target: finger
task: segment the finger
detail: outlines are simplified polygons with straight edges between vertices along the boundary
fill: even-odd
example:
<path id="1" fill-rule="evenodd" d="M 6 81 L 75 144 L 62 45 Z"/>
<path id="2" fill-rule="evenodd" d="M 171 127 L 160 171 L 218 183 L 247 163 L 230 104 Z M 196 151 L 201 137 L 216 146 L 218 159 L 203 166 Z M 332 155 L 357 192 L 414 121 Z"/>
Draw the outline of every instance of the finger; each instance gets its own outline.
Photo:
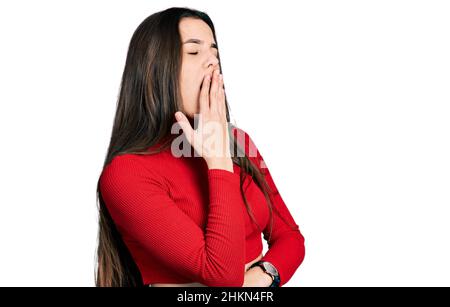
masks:
<path id="1" fill-rule="evenodd" d="M 211 77 L 208 73 L 204 78 L 203 80 L 201 93 L 200 94 L 200 113 L 204 112 L 205 110 L 209 109 L 209 92 L 211 81 Z"/>
<path id="2" fill-rule="evenodd" d="M 175 113 L 175 117 L 178 123 L 182 129 L 186 136 L 186 138 L 190 144 L 192 144 L 193 136 L 194 131 L 189 121 L 185 115 L 181 112 L 179 112 L 179 111 Z"/>
<path id="3" fill-rule="evenodd" d="M 223 116 L 225 113 L 225 98 L 224 87 L 223 76 L 224 75 L 220 74 L 219 79 L 219 84 L 218 99 L 218 103 L 219 113 Z"/>
<path id="4" fill-rule="evenodd" d="M 217 112 L 218 107 L 217 104 L 217 97 L 219 86 L 219 69 L 215 70 L 213 74 L 213 78 L 211 86 L 210 95 L 210 109 L 213 113 Z"/>

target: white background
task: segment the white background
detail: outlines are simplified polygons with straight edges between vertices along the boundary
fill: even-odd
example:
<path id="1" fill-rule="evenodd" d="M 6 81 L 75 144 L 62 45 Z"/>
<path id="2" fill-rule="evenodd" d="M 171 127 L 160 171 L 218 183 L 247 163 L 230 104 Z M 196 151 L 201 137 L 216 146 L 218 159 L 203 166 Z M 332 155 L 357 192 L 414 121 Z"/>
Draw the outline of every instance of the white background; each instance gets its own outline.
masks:
<path id="1" fill-rule="evenodd" d="M 172 6 L 187 6 L 206 11 L 215 22 L 229 101 L 235 122 L 250 134 L 261 151 L 284 199 L 306 239 L 306 259 L 286 286 L 450 286 L 450 51 L 450 4 L 444 1 L 257 1 L 2 1 L 0 5 L 0 131 L 1 135 L 0 168 L 0 286 L 93 286 L 97 225 L 95 191 L 110 136 L 118 89 L 129 41 L 136 27 L 147 15 Z"/>

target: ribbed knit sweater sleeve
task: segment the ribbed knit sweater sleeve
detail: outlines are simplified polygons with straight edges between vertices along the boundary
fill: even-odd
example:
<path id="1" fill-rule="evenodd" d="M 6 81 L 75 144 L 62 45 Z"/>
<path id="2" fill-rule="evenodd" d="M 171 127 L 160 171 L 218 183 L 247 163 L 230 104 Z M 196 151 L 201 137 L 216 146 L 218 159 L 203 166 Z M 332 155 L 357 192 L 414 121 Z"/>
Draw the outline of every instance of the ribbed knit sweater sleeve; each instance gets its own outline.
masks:
<path id="1" fill-rule="evenodd" d="M 244 281 L 245 263 L 245 223 L 242 210 L 243 202 L 240 194 L 239 183 L 239 175 L 226 170 L 218 169 L 208 169 L 209 203 L 208 217 L 205 231 L 201 228 L 174 203 L 170 196 L 161 173 L 145 165 L 137 158 L 131 155 L 115 156 L 111 163 L 104 168 L 100 180 L 100 187 L 102 195 L 112 218 L 121 233 L 136 241 L 164 265 L 172 268 L 181 275 L 208 286 L 216 287 L 220 286 L 241 287 Z M 177 174 L 165 174 L 163 176 L 176 176 Z"/>
<path id="2" fill-rule="evenodd" d="M 304 259 L 305 253 L 304 237 L 300 231 L 299 226 L 295 221 L 282 198 L 277 188 L 270 172 L 259 150 L 249 135 L 244 131 L 239 128 L 239 132 L 244 134 L 247 140 L 245 144 L 247 153 L 253 153 L 253 157 L 250 158 L 263 173 L 268 184 L 271 190 L 270 196 L 273 206 L 273 227 L 271 236 L 269 239 L 270 227 L 270 219 L 263 231 L 264 238 L 268 243 L 269 248 L 261 260 L 271 262 L 277 269 L 280 276 L 280 286 L 286 284 L 291 278 Z"/>

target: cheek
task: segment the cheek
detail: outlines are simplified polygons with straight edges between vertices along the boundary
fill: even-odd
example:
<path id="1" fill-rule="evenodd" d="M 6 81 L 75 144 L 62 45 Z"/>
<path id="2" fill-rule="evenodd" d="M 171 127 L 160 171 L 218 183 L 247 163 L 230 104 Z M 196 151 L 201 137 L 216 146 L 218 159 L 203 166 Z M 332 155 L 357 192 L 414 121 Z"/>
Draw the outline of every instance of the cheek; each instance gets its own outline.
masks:
<path id="1" fill-rule="evenodd" d="M 201 68 L 200 64 L 193 61 L 188 61 L 188 59 L 183 59 L 180 75 L 180 88 L 182 99 L 183 106 L 187 114 L 191 115 L 199 111 L 199 105 L 198 101 L 200 92 L 199 83 L 199 79 L 201 75 Z"/>
<path id="2" fill-rule="evenodd" d="M 200 90 L 195 87 L 197 87 L 194 78 L 181 78 L 180 83 L 180 87 L 182 99 L 183 106 L 188 115 L 191 115 L 197 112 L 198 105 L 198 101 Z"/>
<path id="3" fill-rule="evenodd" d="M 187 65 L 183 65 L 182 68 L 180 76 L 180 82 L 181 88 L 184 92 L 189 93 L 193 92 L 193 87 L 194 81 L 196 76 L 192 68 Z"/>

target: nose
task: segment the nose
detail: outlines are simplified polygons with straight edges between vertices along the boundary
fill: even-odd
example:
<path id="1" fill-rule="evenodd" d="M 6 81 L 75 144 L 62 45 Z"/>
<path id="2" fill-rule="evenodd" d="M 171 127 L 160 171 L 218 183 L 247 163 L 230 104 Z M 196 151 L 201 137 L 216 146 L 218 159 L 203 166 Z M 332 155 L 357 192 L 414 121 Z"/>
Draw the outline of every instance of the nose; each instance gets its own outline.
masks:
<path id="1" fill-rule="evenodd" d="M 211 53 L 208 58 L 207 63 L 207 69 L 211 72 L 215 70 L 215 69 L 219 69 L 219 61 L 217 57 L 213 54 Z"/>

